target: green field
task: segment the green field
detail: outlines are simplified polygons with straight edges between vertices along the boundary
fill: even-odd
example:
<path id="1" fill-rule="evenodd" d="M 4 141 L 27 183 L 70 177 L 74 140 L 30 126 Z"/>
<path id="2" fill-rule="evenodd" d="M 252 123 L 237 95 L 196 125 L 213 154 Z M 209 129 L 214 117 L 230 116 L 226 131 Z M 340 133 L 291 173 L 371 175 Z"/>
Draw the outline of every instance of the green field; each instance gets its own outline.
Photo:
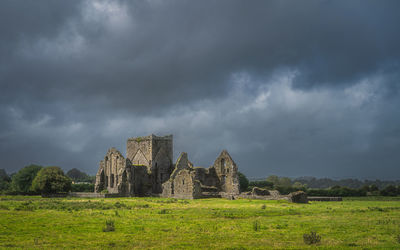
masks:
<path id="1" fill-rule="evenodd" d="M 287 249 L 312 248 L 316 246 L 320 248 L 349 248 L 362 249 L 369 248 L 400 249 L 400 197 L 392 198 L 350 198 L 340 202 L 312 202 L 308 204 L 297 204 L 281 201 L 207 199 L 197 200 L 182 200 L 158 198 L 118 198 L 96 199 L 68 198 L 48 198 L 21 196 L 0 196 L 0 248 L 7 248 L 110 248 L 150 248 L 159 249 L 178 248 L 255 249 L 276 248 Z M 321 237 L 321 242 L 311 246 L 304 243 L 303 234 L 316 231 Z M 114 221 L 115 231 L 103 232 L 107 220 Z"/>

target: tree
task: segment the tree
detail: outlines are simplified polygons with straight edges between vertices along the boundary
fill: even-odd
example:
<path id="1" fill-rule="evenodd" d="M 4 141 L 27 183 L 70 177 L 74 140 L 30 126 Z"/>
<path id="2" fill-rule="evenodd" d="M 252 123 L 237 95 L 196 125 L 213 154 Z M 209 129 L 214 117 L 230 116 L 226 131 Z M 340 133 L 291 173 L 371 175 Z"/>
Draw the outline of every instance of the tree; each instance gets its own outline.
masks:
<path id="1" fill-rule="evenodd" d="M 292 186 L 291 179 L 287 177 L 280 177 L 279 180 L 279 186 L 287 187 L 291 187 Z"/>
<path id="2" fill-rule="evenodd" d="M 306 189 L 306 184 L 303 185 L 303 184 L 299 182 L 295 182 L 292 186 L 294 189 L 301 190 Z"/>
<path id="3" fill-rule="evenodd" d="M 4 169 L 0 169 L 0 191 L 7 190 L 8 190 L 10 186 L 11 178 L 9 177 Z"/>
<path id="4" fill-rule="evenodd" d="M 42 166 L 35 165 L 31 165 L 27 166 L 18 171 L 15 175 L 12 176 L 12 181 L 11 186 L 12 190 L 18 193 L 27 194 L 31 192 L 30 188 L 32 184 L 33 179 L 35 178 L 37 174 L 42 168 Z"/>
<path id="5" fill-rule="evenodd" d="M 46 194 L 64 193 L 70 191 L 72 182 L 70 178 L 64 175 L 64 172 L 58 167 L 53 166 L 51 167 L 47 167 L 40 170 L 35 178 L 32 183 L 32 190 L 39 193 Z"/>
<path id="6" fill-rule="evenodd" d="M 373 192 L 374 191 L 379 191 L 379 188 L 376 186 L 378 185 L 372 184 L 369 189 L 369 191 Z"/>
<path id="7" fill-rule="evenodd" d="M 75 181 L 85 181 L 89 178 L 90 178 L 87 174 L 81 171 L 76 168 L 72 168 L 74 169 L 69 170 L 66 174 L 68 177 Z"/>
<path id="8" fill-rule="evenodd" d="M 271 182 L 269 183 L 273 183 L 274 186 L 279 185 L 279 177 L 275 175 L 269 175 L 271 176 L 267 177 L 266 181 Z"/>
<path id="9" fill-rule="evenodd" d="M 382 190 L 381 191 L 381 195 L 386 196 L 396 196 L 397 194 L 397 189 L 394 185 L 390 185 L 386 187 Z"/>
<path id="10" fill-rule="evenodd" d="M 262 188 L 273 189 L 274 186 L 273 183 L 266 181 L 250 181 L 249 184 L 250 187 L 257 187 Z"/>
<path id="11" fill-rule="evenodd" d="M 249 185 L 249 181 L 245 175 L 243 173 L 239 172 L 238 171 L 239 183 L 240 191 L 242 192 L 246 191 Z"/>

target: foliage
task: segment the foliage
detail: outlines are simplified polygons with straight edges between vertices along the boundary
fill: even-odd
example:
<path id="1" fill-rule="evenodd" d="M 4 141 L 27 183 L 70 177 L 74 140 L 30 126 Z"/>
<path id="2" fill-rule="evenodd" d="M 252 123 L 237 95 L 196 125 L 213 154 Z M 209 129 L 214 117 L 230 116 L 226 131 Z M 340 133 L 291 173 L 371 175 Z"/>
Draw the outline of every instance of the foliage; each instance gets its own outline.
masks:
<path id="1" fill-rule="evenodd" d="M 249 188 L 252 189 L 253 187 L 257 187 L 262 188 L 272 189 L 274 185 L 273 184 L 272 182 L 266 181 L 250 181 L 249 184 Z"/>
<path id="2" fill-rule="evenodd" d="M 0 169 L 0 192 L 2 191 L 9 190 L 10 186 L 11 178 L 9 177 L 4 169 Z"/>
<path id="3" fill-rule="evenodd" d="M 255 231 L 259 231 L 260 229 L 260 222 L 256 220 L 257 221 L 253 221 L 253 230 Z"/>
<path id="4" fill-rule="evenodd" d="M 42 168 L 42 166 L 35 165 L 31 165 L 27 166 L 18 171 L 14 176 L 13 174 L 11 185 L 12 190 L 18 193 L 23 194 L 28 194 L 32 193 L 31 186 L 33 181 L 37 174 Z"/>
<path id="5" fill-rule="evenodd" d="M 106 220 L 105 224 L 107 225 L 103 228 L 103 232 L 111 232 L 115 231 L 115 229 L 114 220 L 113 220 L 109 219 L 111 220 Z"/>
<path id="6" fill-rule="evenodd" d="M 69 177 L 65 176 L 63 171 L 58 167 L 53 166 L 51 167 L 47 167 L 40 170 L 35 178 L 32 183 L 32 190 L 39 193 L 46 194 L 64 193 L 71 190 L 71 180 Z"/>
<path id="7" fill-rule="evenodd" d="M 0 180 L 3 180 L 9 182 L 11 181 L 11 178 L 9 177 L 4 169 L 0 169 Z"/>
<path id="8" fill-rule="evenodd" d="M 157 213 L 160 214 L 167 214 L 168 212 L 168 210 L 166 209 L 162 209 Z"/>
<path id="9" fill-rule="evenodd" d="M 245 175 L 243 173 L 239 172 L 238 173 L 239 183 L 240 187 L 240 191 L 242 192 L 246 191 L 249 185 L 249 181 Z"/>
<path id="10" fill-rule="evenodd" d="M 303 235 L 303 239 L 304 243 L 309 245 L 314 244 L 320 243 L 321 239 L 321 236 L 317 234 L 318 233 L 312 231 L 310 234 L 305 234 Z"/>
<path id="11" fill-rule="evenodd" d="M 66 173 L 66 177 L 67 176 L 73 180 L 75 182 L 90 182 L 90 183 L 94 182 L 95 177 L 90 176 L 87 174 L 75 168 L 74 168 L 70 170 Z"/>
<path id="12" fill-rule="evenodd" d="M 306 187 L 303 186 L 303 187 L 284 186 L 279 185 L 274 188 L 280 192 L 280 194 L 284 194 L 284 195 L 288 194 L 292 192 L 301 191 L 305 191 L 307 190 Z"/>
<path id="13" fill-rule="evenodd" d="M 74 192 L 94 192 L 94 184 L 82 183 L 80 184 L 72 184 L 71 187 L 71 191 Z"/>
<path id="14" fill-rule="evenodd" d="M 336 186 L 329 189 L 310 189 L 306 190 L 307 195 L 310 196 L 337 196 L 341 197 L 360 196 L 366 196 L 366 191 L 362 189 L 353 189 L 345 187 Z"/>
<path id="15" fill-rule="evenodd" d="M 306 185 L 310 188 L 319 189 L 323 189 L 330 188 L 334 186 L 339 186 L 346 187 L 354 189 L 359 189 L 368 186 L 370 190 L 365 190 L 368 192 L 372 192 L 376 191 L 381 190 L 390 185 L 396 186 L 400 186 L 400 180 L 394 181 L 370 180 L 366 180 L 362 181 L 357 179 L 347 179 L 333 180 L 329 178 L 321 178 L 321 179 L 313 177 L 300 177 L 292 180 L 295 182 L 299 182 Z"/>
<path id="16" fill-rule="evenodd" d="M 381 195 L 386 196 L 395 196 L 400 195 L 400 186 L 397 187 L 397 189 L 394 185 L 390 185 L 388 186 L 382 190 L 380 191 Z"/>
<path id="17" fill-rule="evenodd" d="M 267 177 L 266 181 L 272 183 L 273 185 L 274 186 L 279 184 L 279 177 L 275 175 L 271 175 Z"/>

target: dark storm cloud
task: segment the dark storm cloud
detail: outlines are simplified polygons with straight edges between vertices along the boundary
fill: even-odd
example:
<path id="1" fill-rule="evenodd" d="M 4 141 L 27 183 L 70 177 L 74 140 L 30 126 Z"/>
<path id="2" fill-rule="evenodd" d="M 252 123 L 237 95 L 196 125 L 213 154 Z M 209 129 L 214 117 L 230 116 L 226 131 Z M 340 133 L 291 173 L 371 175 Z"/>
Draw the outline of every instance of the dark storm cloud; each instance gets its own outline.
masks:
<path id="1" fill-rule="evenodd" d="M 176 151 L 187 150 L 200 165 L 210 164 L 220 149 L 226 146 L 248 174 L 317 175 L 370 177 L 377 173 L 376 166 L 383 162 L 387 175 L 379 171 L 381 177 L 395 178 L 398 159 L 395 153 L 399 148 L 398 115 L 399 83 L 400 34 L 398 30 L 400 3 L 396 1 L 254 1 L 250 3 L 241 1 L 42 1 L 2 1 L 0 11 L 0 66 L 1 102 L 0 147 L 6 169 L 12 171 L 33 161 L 45 164 L 57 164 L 67 169 L 76 166 L 93 173 L 97 162 L 109 146 L 116 146 L 123 151 L 126 137 L 151 133 L 175 133 Z"/>

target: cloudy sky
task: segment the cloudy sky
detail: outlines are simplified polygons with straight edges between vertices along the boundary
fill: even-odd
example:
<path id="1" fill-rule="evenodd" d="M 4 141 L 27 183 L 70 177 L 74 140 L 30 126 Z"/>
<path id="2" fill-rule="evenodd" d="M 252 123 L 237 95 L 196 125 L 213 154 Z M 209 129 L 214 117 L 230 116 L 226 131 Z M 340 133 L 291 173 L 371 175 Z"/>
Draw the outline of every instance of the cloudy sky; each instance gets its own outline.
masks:
<path id="1" fill-rule="evenodd" d="M 28 164 L 56 165 L 68 170 L 75 167 L 92 174 L 96 173 L 99 162 L 109 147 L 115 146 L 125 155 L 126 138 L 152 134 L 161 135 L 174 134 L 174 159 L 183 151 L 188 152 L 191 161 L 200 166 L 210 166 L 223 148 L 228 150 L 243 173 L 254 178 L 273 174 L 292 177 L 301 176 L 400 179 L 400 1 L 347 1 L 212 1 L 169 1 L 159 0 L 137 1 L 52 1 L 29 1 L 3 0 L 0 4 L 0 167 L 11 173 Z"/>

